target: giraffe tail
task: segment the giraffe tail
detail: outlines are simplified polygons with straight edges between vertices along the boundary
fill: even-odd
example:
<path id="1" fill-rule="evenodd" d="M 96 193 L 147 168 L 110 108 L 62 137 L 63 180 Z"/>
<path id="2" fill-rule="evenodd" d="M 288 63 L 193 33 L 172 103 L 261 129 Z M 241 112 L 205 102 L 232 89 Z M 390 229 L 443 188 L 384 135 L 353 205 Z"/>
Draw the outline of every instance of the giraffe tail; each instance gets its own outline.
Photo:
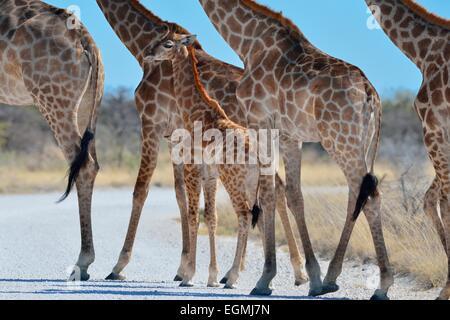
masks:
<path id="1" fill-rule="evenodd" d="M 357 199 L 356 206 L 355 210 L 353 214 L 353 221 L 356 221 L 361 213 L 370 197 L 376 196 L 379 183 L 378 178 L 374 174 L 368 173 L 364 178 L 361 187 L 360 192 Z"/>
<path id="2" fill-rule="evenodd" d="M 80 151 L 74 160 L 71 164 L 68 177 L 68 184 L 65 192 L 60 199 L 59 203 L 65 200 L 69 196 L 72 189 L 74 185 L 82 167 L 83 167 L 87 160 L 89 156 L 89 149 L 90 143 L 94 140 L 95 134 L 88 128 L 85 133 L 81 140 Z"/>
<path id="3" fill-rule="evenodd" d="M 81 37 L 82 44 L 85 49 L 85 53 L 90 64 L 89 74 L 88 74 L 86 86 L 82 95 L 82 99 L 90 88 L 93 93 L 93 99 L 87 127 L 81 139 L 80 148 L 78 153 L 70 166 L 68 177 L 68 182 L 66 190 L 62 196 L 58 201 L 58 203 L 63 202 L 70 194 L 75 184 L 81 170 L 88 160 L 90 155 L 90 146 L 95 138 L 95 126 L 97 111 L 97 109 L 100 104 L 103 93 L 103 91 L 98 89 L 102 80 L 99 74 L 101 70 L 101 60 L 99 51 L 92 43 L 91 39 L 85 35 Z"/>
<path id="4" fill-rule="evenodd" d="M 374 124 L 374 133 L 369 139 L 367 158 L 367 164 L 371 171 L 364 177 L 357 200 L 355 210 L 353 214 L 353 221 L 357 220 L 364 208 L 370 198 L 376 196 L 378 192 L 379 181 L 374 172 L 374 167 L 380 142 L 381 134 L 381 124 L 382 112 L 381 103 L 378 95 L 372 87 L 368 87 L 366 88 L 368 99 L 368 104 L 372 104 L 375 119 Z"/>

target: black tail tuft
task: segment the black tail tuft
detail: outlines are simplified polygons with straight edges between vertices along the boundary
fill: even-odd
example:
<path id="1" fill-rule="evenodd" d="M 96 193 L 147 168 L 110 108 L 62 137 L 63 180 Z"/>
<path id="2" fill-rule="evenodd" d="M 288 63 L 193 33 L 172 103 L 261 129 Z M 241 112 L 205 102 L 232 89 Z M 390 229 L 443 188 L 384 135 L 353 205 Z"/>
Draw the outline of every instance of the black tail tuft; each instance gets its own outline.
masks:
<path id="1" fill-rule="evenodd" d="M 258 204 L 255 204 L 251 212 L 252 216 L 252 227 L 255 228 L 257 226 L 260 216 L 262 212 L 262 211 Z"/>
<path id="2" fill-rule="evenodd" d="M 369 198 L 375 196 L 376 194 L 379 182 L 377 177 L 375 175 L 371 174 L 367 174 L 364 178 L 364 179 L 362 183 L 359 195 L 357 199 L 356 206 L 353 216 L 353 221 L 356 221 L 364 208 Z"/>
<path id="3" fill-rule="evenodd" d="M 94 133 L 89 129 L 87 129 L 84 135 L 81 140 L 80 151 L 72 163 L 69 171 L 68 180 L 68 184 L 65 192 L 59 200 L 58 203 L 62 202 L 67 199 L 76 181 L 81 169 L 85 164 L 89 156 L 89 147 L 90 143 L 94 138 Z"/>

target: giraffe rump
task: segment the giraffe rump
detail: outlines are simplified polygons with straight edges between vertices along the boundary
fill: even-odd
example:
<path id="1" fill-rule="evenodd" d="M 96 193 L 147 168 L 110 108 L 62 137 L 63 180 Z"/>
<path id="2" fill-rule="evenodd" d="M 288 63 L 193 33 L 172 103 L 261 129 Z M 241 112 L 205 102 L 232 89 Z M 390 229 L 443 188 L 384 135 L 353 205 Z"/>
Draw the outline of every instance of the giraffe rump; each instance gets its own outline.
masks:
<path id="1" fill-rule="evenodd" d="M 74 186 L 82 168 L 87 162 L 90 155 L 89 150 L 91 143 L 95 138 L 95 122 L 97 114 L 97 109 L 101 102 L 102 94 L 99 90 L 99 82 L 103 81 L 100 75 L 100 53 L 89 34 L 86 33 L 81 36 L 81 44 L 85 50 L 85 54 L 90 64 L 90 69 L 85 88 L 80 98 L 80 104 L 82 99 L 84 99 L 90 88 L 93 92 L 92 103 L 88 124 L 81 140 L 79 152 L 71 163 L 68 175 L 68 184 L 64 193 L 58 201 L 60 203 L 66 200 Z"/>

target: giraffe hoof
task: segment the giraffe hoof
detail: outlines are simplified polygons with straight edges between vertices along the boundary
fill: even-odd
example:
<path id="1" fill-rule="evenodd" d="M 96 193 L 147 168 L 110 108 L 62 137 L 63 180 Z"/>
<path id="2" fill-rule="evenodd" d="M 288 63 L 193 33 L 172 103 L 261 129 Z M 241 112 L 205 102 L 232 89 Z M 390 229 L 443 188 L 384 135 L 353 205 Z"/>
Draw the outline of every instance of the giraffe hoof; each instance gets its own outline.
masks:
<path id="1" fill-rule="evenodd" d="M 435 299 L 437 300 L 435 301 L 447 301 L 450 300 L 443 297 L 439 297 Z"/>
<path id="2" fill-rule="evenodd" d="M 321 287 L 317 288 L 310 288 L 308 295 L 310 297 L 316 297 L 320 296 L 324 294 Z"/>
<path id="3" fill-rule="evenodd" d="M 90 275 L 85 271 L 82 271 L 78 276 L 77 273 L 74 271 L 73 271 L 68 280 L 70 282 L 82 281 L 83 282 L 87 281 L 90 279 Z"/>
<path id="4" fill-rule="evenodd" d="M 182 283 L 181 281 L 180 287 L 189 288 L 195 287 L 194 286 L 193 282 L 189 281 L 183 281 Z"/>
<path id="5" fill-rule="evenodd" d="M 127 278 L 123 275 L 114 273 L 112 273 L 106 277 L 105 280 L 114 281 L 122 281 L 126 279 Z"/>
<path id="6" fill-rule="evenodd" d="M 232 290 L 236 289 L 236 286 L 232 284 L 226 284 L 224 287 L 224 289 Z"/>
<path id="7" fill-rule="evenodd" d="M 382 292 L 380 292 L 377 290 L 373 296 L 372 296 L 370 300 L 373 301 L 385 301 L 390 300 L 386 293 Z"/>
<path id="8" fill-rule="evenodd" d="M 228 282 L 228 278 L 226 277 L 224 277 L 220 282 L 220 284 L 226 284 Z"/>
<path id="9" fill-rule="evenodd" d="M 179 282 L 183 280 L 183 278 L 181 276 L 177 275 L 175 276 L 173 281 L 175 282 Z"/>
<path id="10" fill-rule="evenodd" d="M 216 282 L 212 282 L 214 283 L 208 283 L 207 286 L 209 288 L 216 288 L 220 287 L 220 284 Z"/>
<path id="11" fill-rule="evenodd" d="M 250 294 L 252 296 L 268 296 L 272 295 L 273 290 L 269 288 L 265 288 L 261 289 L 259 288 L 254 288 Z"/>
<path id="12" fill-rule="evenodd" d="M 295 286 L 298 287 L 303 285 L 309 282 L 309 279 L 307 278 L 300 278 L 295 281 Z"/>
<path id="13" fill-rule="evenodd" d="M 322 291 L 320 295 L 324 295 L 329 293 L 333 293 L 339 291 L 340 287 L 335 283 L 328 283 L 323 285 L 321 291 Z"/>

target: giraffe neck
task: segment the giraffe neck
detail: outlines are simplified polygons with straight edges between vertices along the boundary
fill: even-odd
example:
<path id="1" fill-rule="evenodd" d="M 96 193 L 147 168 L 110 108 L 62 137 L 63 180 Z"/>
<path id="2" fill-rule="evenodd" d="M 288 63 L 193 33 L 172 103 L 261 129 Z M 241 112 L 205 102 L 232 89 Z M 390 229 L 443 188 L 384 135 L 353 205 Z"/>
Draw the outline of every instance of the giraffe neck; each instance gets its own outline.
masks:
<path id="1" fill-rule="evenodd" d="M 426 68 L 429 57 L 433 55 L 435 51 L 441 51 L 443 47 L 448 46 L 448 38 L 450 23 L 448 22 L 446 28 L 444 19 L 440 19 L 442 23 L 437 23 L 440 18 L 432 15 L 415 3 L 410 0 L 365 0 L 367 4 L 376 14 L 379 24 L 395 45 L 415 64 L 422 70 Z"/>
<path id="2" fill-rule="evenodd" d="M 197 65 L 198 61 L 193 47 L 189 47 L 187 56 L 179 54 L 172 61 L 174 77 L 174 88 L 176 95 L 178 105 L 182 108 L 183 118 L 191 125 L 197 121 L 202 121 L 205 128 L 214 127 L 217 120 L 228 120 L 228 117 L 217 101 L 211 98 L 206 91 L 201 81 Z M 182 92 L 182 96 L 178 94 Z"/>
<path id="3" fill-rule="evenodd" d="M 168 33 L 168 27 L 166 23 L 142 6 L 138 0 L 97 0 L 97 3 L 111 26 L 120 39 L 142 66 L 143 66 L 146 49 L 151 48 L 158 44 Z"/>
<path id="4" fill-rule="evenodd" d="M 288 19 L 264 6 L 258 4 L 252 0 L 199 0 L 209 18 L 215 27 L 225 40 L 240 57 L 243 62 L 247 65 L 251 59 L 261 52 L 276 48 L 282 47 L 284 53 L 292 47 L 303 47 L 308 45 L 309 43 L 300 30 Z"/>

